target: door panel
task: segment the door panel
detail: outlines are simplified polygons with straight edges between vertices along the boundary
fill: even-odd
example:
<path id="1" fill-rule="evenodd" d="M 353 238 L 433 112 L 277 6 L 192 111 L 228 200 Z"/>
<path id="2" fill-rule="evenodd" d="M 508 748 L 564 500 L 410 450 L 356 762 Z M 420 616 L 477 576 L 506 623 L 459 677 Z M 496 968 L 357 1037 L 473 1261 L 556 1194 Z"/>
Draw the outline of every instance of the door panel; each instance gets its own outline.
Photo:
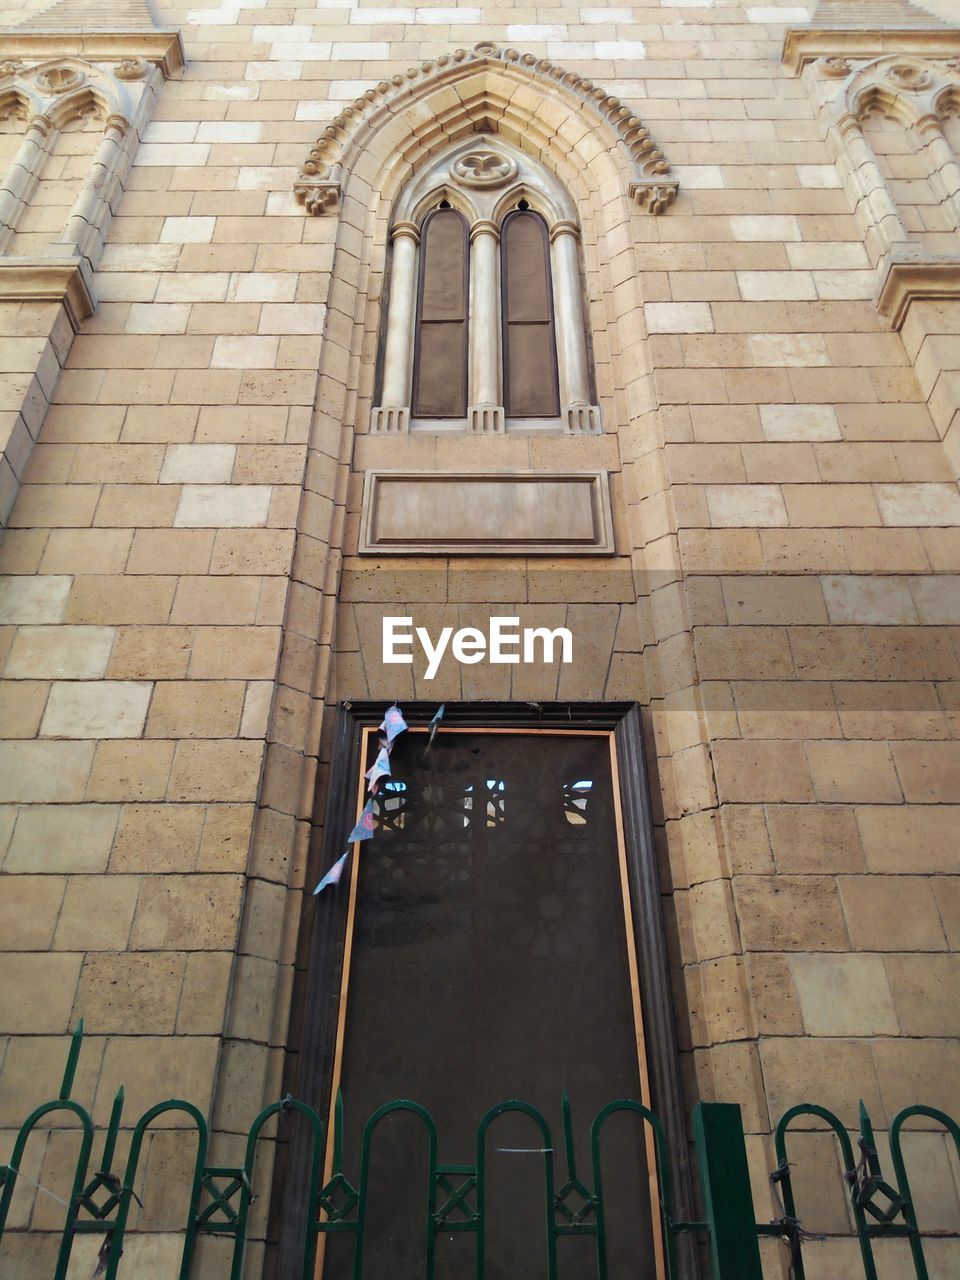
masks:
<path id="1" fill-rule="evenodd" d="M 612 733 L 490 730 L 458 728 L 440 732 L 428 750 L 426 734 L 411 731 L 398 738 L 392 756 L 393 778 L 378 796 L 378 825 L 374 839 L 356 847 L 341 1000 L 342 1023 L 333 1075 L 344 1091 L 344 1153 L 359 1153 L 366 1118 L 388 1100 L 408 1097 L 427 1108 L 437 1125 L 441 1163 L 475 1164 L 479 1120 L 488 1107 L 510 1098 L 536 1106 L 550 1125 L 558 1190 L 568 1177 L 561 1124 L 561 1095 L 569 1093 L 578 1175 L 591 1185 L 589 1126 L 600 1107 L 617 1098 L 648 1099 L 624 850 L 615 787 Z M 513 1114 L 495 1120 L 486 1137 L 489 1182 L 486 1280 L 540 1280 L 546 1274 L 543 1217 L 544 1139 L 530 1118 Z M 417 1280 L 424 1274 L 425 1144 L 421 1122 L 399 1115 L 381 1124 L 371 1148 L 371 1193 L 363 1275 L 369 1280 Z M 605 1128 L 602 1149 L 611 1280 L 655 1278 L 658 1249 L 651 1226 L 651 1183 L 647 1135 L 628 1117 L 617 1117 Z M 596 1275 L 591 1239 L 560 1237 L 557 1275 L 572 1280 Z M 472 1274 L 473 1236 L 438 1240 L 436 1280 Z M 325 1244 L 324 1280 L 343 1280 L 352 1273 L 352 1238 L 332 1236 Z M 376 734 L 365 730 L 362 767 L 368 767 L 377 750 Z"/>

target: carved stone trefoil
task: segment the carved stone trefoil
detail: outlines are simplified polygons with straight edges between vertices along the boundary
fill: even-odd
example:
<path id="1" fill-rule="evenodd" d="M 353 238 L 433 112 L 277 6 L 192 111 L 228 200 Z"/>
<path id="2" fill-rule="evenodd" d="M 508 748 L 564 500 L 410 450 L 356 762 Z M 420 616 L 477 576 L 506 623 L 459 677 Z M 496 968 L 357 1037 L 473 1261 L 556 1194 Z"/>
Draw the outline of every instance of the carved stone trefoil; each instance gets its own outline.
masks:
<path id="1" fill-rule="evenodd" d="M 474 150 L 458 158 L 453 167 L 453 171 L 463 185 L 476 188 L 494 188 L 502 186 L 514 178 L 517 172 L 517 166 L 513 158 L 494 150 Z"/>

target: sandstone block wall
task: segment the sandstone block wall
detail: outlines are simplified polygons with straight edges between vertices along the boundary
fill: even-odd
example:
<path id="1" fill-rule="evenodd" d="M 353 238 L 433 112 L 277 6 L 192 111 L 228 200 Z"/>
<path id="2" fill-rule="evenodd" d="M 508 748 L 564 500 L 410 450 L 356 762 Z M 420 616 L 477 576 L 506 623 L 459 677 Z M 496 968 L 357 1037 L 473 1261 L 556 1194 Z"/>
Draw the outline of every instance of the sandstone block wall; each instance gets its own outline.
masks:
<path id="1" fill-rule="evenodd" d="M 75 335 L 55 303 L 3 303 L 4 410 L 31 420 L 0 550 L 0 871 L 0 1159 L 27 1110 L 57 1092 L 68 1030 L 83 1016 L 87 1034 L 75 1091 L 102 1123 L 122 1082 L 129 1118 L 173 1091 L 212 1111 L 217 1158 L 236 1160 L 250 1118 L 290 1080 L 290 1011 L 317 867 L 310 820 L 322 821 L 334 706 L 339 699 L 637 701 L 646 708 L 654 809 L 686 1098 L 739 1101 L 748 1127 L 759 1221 L 770 1217 L 771 1128 L 790 1104 L 816 1100 L 854 1127 L 861 1097 L 881 1133 L 900 1108 L 918 1100 L 959 1114 L 957 821 L 960 810 L 960 495 L 950 429 L 960 406 L 958 301 L 913 301 L 900 332 L 877 307 L 881 278 L 806 83 L 780 66 L 784 31 L 811 18 L 810 6 L 673 0 L 615 7 L 372 7 L 350 0 L 226 2 L 209 9 L 156 3 L 156 25 L 182 31 L 187 66 L 164 84 L 135 148 L 92 280 L 97 307 Z M 391 200 L 416 164 L 481 119 L 528 136 L 577 201 L 603 435 L 481 438 L 369 432 Z M 608 470 L 617 546 L 615 558 L 372 558 L 358 554 L 362 480 L 367 468 Z M 319 132 L 367 88 L 482 40 L 550 60 L 605 88 L 644 121 L 680 184 L 676 201 L 656 216 L 631 201 L 615 136 L 560 85 L 509 80 L 494 58 L 481 111 L 421 70 L 387 128 L 371 131 L 335 212 L 312 216 L 293 196 L 295 178 Z M 494 612 L 575 631 L 572 667 L 499 667 L 387 668 L 379 661 L 382 614 L 414 614 L 422 625 L 480 625 Z M 175 1267 L 190 1146 L 162 1128 L 151 1138 L 129 1266 Z M 939 1132 L 922 1132 L 908 1146 L 921 1223 L 956 1233 L 960 1166 Z M 844 1233 L 848 1221 L 833 1146 L 820 1134 L 796 1138 L 800 1212 L 808 1229 Z M 17 1224 L 37 1231 L 2 1247 L 6 1275 L 36 1279 L 54 1250 L 57 1213 L 26 1183 L 17 1194 Z M 69 1143 L 59 1134 L 36 1139 L 29 1176 L 52 1190 L 68 1186 Z M 263 1274 L 270 1167 L 266 1151 L 247 1275 Z M 853 1275 L 847 1243 L 810 1245 L 823 1279 Z M 930 1274 L 949 1276 L 957 1241 L 929 1245 Z M 960 35 L 941 22 L 941 62 L 960 53 Z M 783 1248 L 764 1246 L 770 1276 L 781 1275 Z M 903 1260 L 891 1249 L 881 1262 L 892 1277 Z M 934 25 L 949 4 L 924 8 Z"/>

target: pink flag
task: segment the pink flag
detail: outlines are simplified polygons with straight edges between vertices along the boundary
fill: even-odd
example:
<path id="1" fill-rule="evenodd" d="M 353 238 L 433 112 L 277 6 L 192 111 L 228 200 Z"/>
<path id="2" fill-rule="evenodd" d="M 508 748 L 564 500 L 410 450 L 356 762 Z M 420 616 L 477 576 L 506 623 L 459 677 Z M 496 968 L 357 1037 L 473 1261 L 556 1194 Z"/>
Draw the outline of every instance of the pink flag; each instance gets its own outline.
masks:
<path id="1" fill-rule="evenodd" d="M 346 861 L 350 852 L 349 848 L 334 865 L 330 868 L 317 885 L 313 892 L 314 896 L 330 885 L 339 883 L 343 872 Z"/>
<path id="2" fill-rule="evenodd" d="M 388 744 L 392 744 L 393 740 L 401 733 L 407 729 L 407 725 L 398 706 L 394 705 L 387 709 L 379 728 L 385 732 Z"/>
<path id="3" fill-rule="evenodd" d="M 365 806 L 356 825 L 348 837 L 348 842 L 361 841 L 372 838 L 374 831 L 374 802 L 371 798 Z"/>

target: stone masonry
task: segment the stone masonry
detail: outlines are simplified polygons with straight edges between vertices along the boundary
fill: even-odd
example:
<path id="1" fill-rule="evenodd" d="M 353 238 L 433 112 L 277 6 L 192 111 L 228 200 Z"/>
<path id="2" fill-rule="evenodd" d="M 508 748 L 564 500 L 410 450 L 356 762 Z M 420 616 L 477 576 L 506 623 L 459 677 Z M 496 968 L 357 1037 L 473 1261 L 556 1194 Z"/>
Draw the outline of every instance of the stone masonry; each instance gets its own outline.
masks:
<path id="1" fill-rule="evenodd" d="M 960 1115 L 960 877 L 960 10 L 955 2 L 645 0 L 629 5 L 371 6 L 359 0 L 234 0 L 35 4 L 0 7 L 0 163 L 7 170 L 0 243 L 0 497 L 5 515 L 0 556 L 0 1161 L 29 1109 L 57 1093 L 69 1029 L 86 1022 L 76 1092 L 102 1125 L 121 1082 L 131 1118 L 173 1092 L 211 1113 L 218 1159 L 237 1160 L 250 1118 L 288 1086 L 299 1033 L 291 1019 L 317 862 L 336 703 L 345 700 L 640 702 L 644 711 L 685 1100 L 738 1101 L 747 1127 L 758 1220 L 773 1218 L 771 1128 L 793 1103 L 818 1101 L 854 1130 L 862 1097 L 880 1136 L 900 1108 L 917 1101 Z M 587 316 L 602 434 L 389 434 L 370 430 L 392 204 L 413 172 L 455 139 L 485 130 L 527 149 L 564 184 L 579 212 Z M 375 470 L 609 472 L 615 556 L 374 556 L 360 553 L 363 477 Z M 443 666 L 437 677 L 380 662 L 381 616 L 413 613 L 425 627 L 483 625 L 492 611 L 575 632 L 573 666 Z M 191 1145 L 162 1127 L 152 1134 L 125 1264 L 130 1275 L 177 1275 Z M 46 1131 L 32 1143 L 10 1237 L 0 1247 L 4 1280 L 50 1275 L 63 1211 L 31 1183 L 66 1194 L 73 1140 Z M 811 1278 L 845 1280 L 858 1274 L 833 1141 L 813 1131 L 796 1136 L 796 1184 L 805 1228 L 832 1236 L 807 1246 Z M 960 1162 L 941 1132 L 929 1127 L 906 1143 L 919 1214 L 932 1275 L 945 1280 L 960 1268 Z M 620 130 L 635 116 L 665 160 L 663 208 L 640 190 Z M 270 1276 L 268 1149 L 244 1275 Z M 340 173 L 304 172 L 316 143 L 344 137 Z M 100 1240 L 82 1237 L 75 1274 L 91 1274 Z M 783 1245 L 762 1244 L 768 1276 L 786 1276 Z M 885 1279 L 908 1274 L 894 1247 L 877 1251 Z M 207 1246 L 198 1275 L 223 1275 L 223 1253 Z"/>

